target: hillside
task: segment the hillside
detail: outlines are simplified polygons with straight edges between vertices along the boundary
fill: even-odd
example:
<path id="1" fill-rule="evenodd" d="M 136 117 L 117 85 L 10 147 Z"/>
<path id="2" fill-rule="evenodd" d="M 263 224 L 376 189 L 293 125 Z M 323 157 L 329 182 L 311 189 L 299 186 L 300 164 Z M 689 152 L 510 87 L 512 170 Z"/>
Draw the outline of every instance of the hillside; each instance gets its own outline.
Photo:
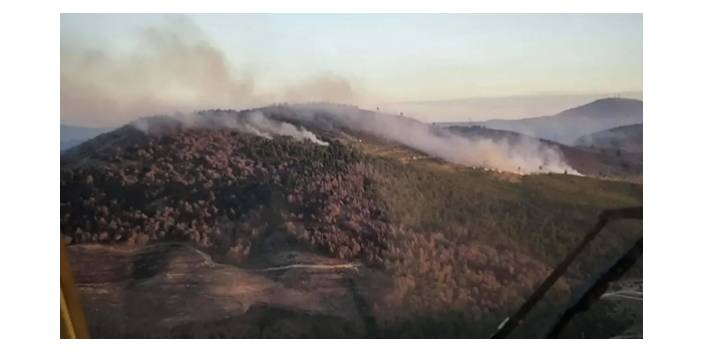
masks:
<path id="1" fill-rule="evenodd" d="M 188 124 L 169 118 L 144 121 L 99 136 L 61 155 L 61 235 L 67 240 L 93 333 L 97 337 L 136 336 L 225 337 L 338 336 L 484 337 L 490 334 L 575 244 L 603 208 L 642 204 L 642 185 L 558 174 L 521 175 L 488 171 L 426 156 L 426 151 L 445 151 L 441 148 L 418 150 L 407 147 L 414 144 L 356 127 L 332 110 L 320 113 L 278 107 L 260 110 L 265 118 L 229 110 L 201 115 L 198 123 Z M 538 337 L 576 291 L 641 235 L 641 224 L 624 222 L 608 228 L 589 248 L 515 336 Z M 608 337 L 629 328 L 632 322 L 621 318 L 605 301 L 587 317 L 598 323 L 574 324 L 568 336 Z M 641 278 L 641 262 L 631 276 Z"/>
<path id="2" fill-rule="evenodd" d="M 513 120 L 490 120 L 482 122 L 460 123 L 455 125 L 477 125 L 495 129 L 512 131 L 538 138 L 551 140 L 568 145 L 573 145 L 578 138 L 582 136 L 604 130 L 626 125 L 643 123 L 643 104 L 640 100 L 617 98 L 608 98 L 594 101 L 588 104 L 569 109 L 554 115 Z"/>
<path id="3" fill-rule="evenodd" d="M 605 130 L 580 137 L 576 141 L 576 145 L 605 149 L 614 149 L 628 152 L 643 153 L 643 124 L 634 124 Z"/>
<path id="4" fill-rule="evenodd" d="M 620 179 L 634 181 L 640 181 L 643 169 L 643 160 L 641 151 L 634 148 L 635 140 L 624 141 L 623 134 L 631 135 L 628 127 L 615 128 L 622 131 L 609 134 L 593 134 L 602 136 L 596 137 L 598 147 L 590 143 L 582 143 L 576 146 L 570 146 L 543 139 L 534 138 L 514 132 L 493 129 L 477 126 L 449 126 L 448 130 L 459 135 L 471 138 L 487 138 L 494 141 L 515 145 L 522 143 L 526 140 L 531 144 L 536 144 L 555 149 L 562 155 L 564 161 L 582 175 L 595 177 Z M 606 148 L 605 145 L 631 145 L 631 148 Z M 614 140 L 621 140 L 618 144 Z"/>
<path id="5" fill-rule="evenodd" d="M 108 129 L 100 128 L 91 128 L 83 127 L 61 124 L 60 129 L 60 151 L 62 152 L 109 130 Z"/>

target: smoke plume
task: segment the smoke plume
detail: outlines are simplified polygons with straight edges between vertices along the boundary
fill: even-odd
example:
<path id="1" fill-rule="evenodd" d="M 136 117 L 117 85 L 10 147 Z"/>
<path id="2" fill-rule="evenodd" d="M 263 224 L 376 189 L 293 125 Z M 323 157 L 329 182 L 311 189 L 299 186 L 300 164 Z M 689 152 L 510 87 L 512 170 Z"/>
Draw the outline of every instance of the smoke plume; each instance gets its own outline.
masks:
<path id="1" fill-rule="evenodd" d="M 86 48 L 81 41 L 62 37 L 60 93 L 62 121 L 72 124 L 95 127 L 112 127 L 128 123 L 139 117 L 215 108 L 249 108 L 282 101 L 296 102 L 325 101 L 348 103 L 356 101 L 358 97 L 350 81 L 340 76 L 327 73 L 319 73 L 292 83 L 281 84 L 265 89 L 256 86 L 257 77 L 253 71 L 235 68 L 230 59 L 191 20 L 183 16 L 168 16 L 161 25 L 148 28 L 136 34 L 133 48 L 124 52 L 117 53 L 97 48 Z"/>
<path id="2" fill-rule="evenodd" d="M 286 122 L 277 121 L 269 118 L 259 111 L 252 111 L 240 117 L 238 115 L 232 116 L 223 120 L 224 126 L 244 132 L 260 136 L 271 140 L 275 135 L 289 136 L 296 140 L 308 140 L 316 144 L 327 146 L 328 143 L 319 139 L 315 134 L 302 127 L 298 127 Z"/>
<path id="3" fill-rule="evenodd" d="M 257 80 L 252 73 L 233 67 L 223 52 L 216 48 L 198 27 L 185 17 L 171 17 L 161 26 L 149 28 L 139 33 L 134 49 L 117 54 L 97 49 L 85 49 L 62 39 L 61 56 L 61 110 L 62 120 L 86 126 L 116 126 L 132 121 L 135 117 L 214 108 L 249 108 L 277 101 L 296 102 L 318 101 L 352 103 L 359 100 L 358 91 L 347 79 L 331 74 L 321 74 L 289 86 L 277 86 L 275 91 L 259 91 L 255 84 Z M 394 115 L 365 111 L 343 105 L 317 104 L 301 104 L 284 107 L 270 107 L 243 113 L 232 112 L 225 118 L 212 118 L 206 113 L 178 115 L 179 122 L 191 125 L 206 122 L 211 126 L 229 128 L 267 138 L 283 135 L 324 145 L 328 144 L 311 131 L 334 127 L 340 127 L 395 141 L 432 156 L 460 164 L 518 172 L 576 172 L 562 160 L 558 151 L 544 144 L 525 139 L 517 143 L 459 136 L 442 129 L 415 120 Z M 149 130 L 149 123 L 143 120 L 133 123 L 138 128 Z M 286 116 L 285 121 L 270 115 L 274 112 Z"/>
<path id="4" fill-rule="evenodd" d="M 521 138 L 517 141 L 495 140 L 488 138 L 459 136 L 444 129 L 409 118 L 363 110 L 351 106 L 327 104 L 301 104 L 289 106 L 279 106 L 264 108 L 264 113 L 280 115 L 322 129 L 346 128 L 396 142 L 427 154 L 453 163 L 520 173 L 530 173 L 551 172 L 577 174 L 579 173 L 567 164 L 558 150 L 535 139 Z"/>
<path id="5" fill-rule="evenodd" d="M 276 105 L 243 112 L 215 110 L 199 112 L 194 114 L 179 114 L 172 118 L 149 118 L 136 121 L 132 125 L 145 132 L 152 132 L 176 122 L 180 127 L 219 128 L 227 128 L 269 139 L 279 136 L 288 136 L 300 141 L 305 140 L 324 146 L 329 145 L 310 130 L 328 132 L 335 135 L 341 135 L 345 132 L 358 135 L 368 135 L 398 143 L 426 154 L 457 164 L 520 173 L 539 173 L 546 172 L 579 174 L 565 162 L 559 150 L 537 139 L 521 138 L 514 140 L 496 140 L 486 137 L 469 137 L 457 135 L 443 128 L 423 123 L 413 119 L 400 116 L 358 109 L 352 106 L 323 103 L 292 104 Z"/>
<path id="6" fill-rule="evenodd" d="M 130 124 L 145 133 L 153 133 L 172 128 L 223 128 L 232 129 L 244 133 L 254 135 L 268 139 L 272 139 L 276 136 L 287 136 L 299 141 L 307 140 L 319 145 L 326 146 L 330 144 L 322 140 L 313 133 L 303 127 L 267 117 L 262 112 L 255 110 L 244 112 L 214 110 L 216 111 L 203 111 L 192 114 L 176 114 L 172 117 L 155 117 L 143 118 L 135 121 Z"/>

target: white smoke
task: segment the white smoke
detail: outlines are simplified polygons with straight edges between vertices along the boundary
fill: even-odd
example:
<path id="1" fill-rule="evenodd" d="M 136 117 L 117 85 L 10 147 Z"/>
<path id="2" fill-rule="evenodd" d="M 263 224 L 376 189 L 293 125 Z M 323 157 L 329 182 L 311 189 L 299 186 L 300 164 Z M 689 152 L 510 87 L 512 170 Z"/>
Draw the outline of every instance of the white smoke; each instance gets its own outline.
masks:
<path id="1" fill-rule="evenodd" d="M 269 139 L 278 136 L 289 136 L 298 141 L 307 140 L 319 145 L 328 147 L 329 143 L 322 140 L 313 133 L 303 127 L 299 127 L 286 122 L 276 120 L 269 118 L 259 111 L 254 110 L 246 113 L 240 113 L 233 111 L 229 111 L 222 113 L 207 111 L 191 114 L 177 114 L 172 117 L 160 117 L 142 118 L 131 123 L 132 126 L 146 133 L 155 132 L 174 125 L 185 128 L 227 128 Z"/>
<path id="2" fill-rule="evenodd" d="M 431 156 L 462 165 L 518 173 L 557 173 L 580 174 L 565 162 L 560 150 L 553 146 L 533 138 L 523 137 L 497 139 L 481 136 L 467 136 L 455 134 L 443 128 L 423 123 L 413 119 L 399 116 L 363 110 L 351 106 L 326 104 L 299 104 L 297 105 L 278 105 L 244 112 L 228 111 L 206 111 L 193 114 L 179 114 L 171 118 L 152 118 L 137 120 L 131 125 L 145 132 L 155 131 L 176 123 L 183 127 L 218 128 L 227 128 L 269 139 L 279 136 L 287 136 L 299 141 L 308 140 L 316 144 L 325 146 L 329 143 L 322 140 L 304 126 L 314 130 L 329 130 L 337 133 L 343 130 L 369 135 L 401 144 Z"/>
<path id="3" fill-rule="evenodd" d="M 549 145 L 534 139 L 520 138 L 517 142 L 479 137 L 474 138 L 456 135 L 443 129 L 408 118 L 358 109 L 350 106 L 326 104 L 301 104 L 299 105 L 271 107 L 263 110 L 272 113 L 283 114 L 286 118 L 300 120 L 320 128 L 340 127 L 391 140 L 427 154 L 454 163 L 470 166 L 487 168 L 519 173 L 559 173 L 580 174 L 565 162 L 559 150 Z"/>
<path id="4" fill-rule="evenodd" d="M 168 15 L 154 25 L 136 33 L 130 40 L 134 47 L 119 54 L 112 52 L 110 42 L 91 43 L 87 47 L 83 37 L 72 32 L 62 33 L 60 69 L 60 105 L 62 121 L 77 125 L 98 127 L 117 126 L 127 123 L 137 116 L 145 116 L 176 111 L 188 111 L 205 109 L 213 107 L 242 109 L 272 103 L 276 101 L 301 102 L 310 101 L 359 102 L 364 91 L 347 77 L 331 72 L 320 71 L 301 76 L 299 80 L 267 87 L 258 84 L 261 78 L 259 71 L 233 64 L 238 58 L 229 56 L 193 21 L 184 15 Z"/>
<path id="5" fill-rule="evenodd" d="M 236 129 L 246 133 L 249 133 L 270 139 L 276 135 L 289 136 L 296 140 L 308 140 L 319 145 L 327 146 L 328 143 L 320 139 L 313 133 L 302 127 L 298 127 L 286 122 L 277 121 L 269 118 L 259 111 L 253 111 L 241 117 L 238 116 L 225 119 L 230 124 L 230 128 Z"/>

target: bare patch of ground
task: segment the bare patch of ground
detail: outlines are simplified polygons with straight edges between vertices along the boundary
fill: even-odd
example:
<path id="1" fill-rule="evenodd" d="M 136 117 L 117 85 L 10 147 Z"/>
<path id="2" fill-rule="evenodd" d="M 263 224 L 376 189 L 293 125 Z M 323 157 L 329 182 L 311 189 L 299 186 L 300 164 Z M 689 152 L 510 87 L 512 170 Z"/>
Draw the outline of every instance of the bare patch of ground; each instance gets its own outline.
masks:
<path id="1" fill-rule="evenodd" d="M 137 249 L 89 244 L 69 246 L 71 261 L 92 335 L 96 337 L 254 337 L 359 336 L 365 333 L 364 319 L 359 313 L 357 294 L 352 291 L 361 274 L 367 270 L 350 269 L 336 260 L 307 253 L 287 252 L 270 257 L 271 267 L 284 267 L 294 261 L 319 267 L 294 267 L 266 271 L 259 268 L 244 269 L 231 265 L 212 262 L 207 255 L 188 246 L 179 244 L 159 244 Z"/>

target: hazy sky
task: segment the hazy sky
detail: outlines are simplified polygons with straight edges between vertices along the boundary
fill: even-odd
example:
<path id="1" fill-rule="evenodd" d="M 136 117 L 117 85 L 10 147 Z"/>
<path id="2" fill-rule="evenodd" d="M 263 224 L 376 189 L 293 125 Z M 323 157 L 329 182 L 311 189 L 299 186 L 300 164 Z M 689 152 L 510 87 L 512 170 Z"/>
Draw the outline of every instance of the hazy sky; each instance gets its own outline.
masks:
<path id="1" fill-rule="evenodd" d="M 211 107 L 246 107 L 282 101 L 330 100 L 372 106 L 394 102 L 423 101 L 530 95 L 558 95 L 605 94 L 615 92 L 640 92 L 642 88 L 642 16 L 637 14 L 502 14 L 400 15 L 370 14 L 307 15 L 289 14 L 263 15 L 134 15 L 67 14 L 61 16 L 61 120 L 87 125 L 118 125 L 141 115 Z"/>

